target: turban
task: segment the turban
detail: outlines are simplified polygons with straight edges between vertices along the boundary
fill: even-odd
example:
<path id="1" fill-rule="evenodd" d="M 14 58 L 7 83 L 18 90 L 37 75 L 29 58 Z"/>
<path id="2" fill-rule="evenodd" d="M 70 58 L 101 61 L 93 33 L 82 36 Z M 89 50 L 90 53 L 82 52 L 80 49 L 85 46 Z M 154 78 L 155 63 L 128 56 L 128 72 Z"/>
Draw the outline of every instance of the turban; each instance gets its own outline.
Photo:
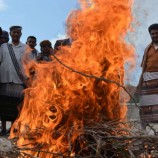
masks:
<path id="1" fill-rule="evenodd" d="M 14 31 L 12 30 L 16 29 L 22 30 L 22 27 L 20 26 L 11 26 L 10 29 L 10 31 Z"/>

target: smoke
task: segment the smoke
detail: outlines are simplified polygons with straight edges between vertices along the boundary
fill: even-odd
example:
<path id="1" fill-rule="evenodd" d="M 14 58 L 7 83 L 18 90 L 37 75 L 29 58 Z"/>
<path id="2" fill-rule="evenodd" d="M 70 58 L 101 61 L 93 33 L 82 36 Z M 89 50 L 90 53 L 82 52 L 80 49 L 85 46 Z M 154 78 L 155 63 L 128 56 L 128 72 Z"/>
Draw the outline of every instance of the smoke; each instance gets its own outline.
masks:
<path id="1" fill-rule="evenodd" d="M 135 48 L 137 58 L 136 59 L 136 67 L 131 77 L 131 84 L 137 85 L 141 72 L 141 68 L 140 66 L 144 51 L 145 47 L 151 42 L 150 36 L 148 32 L 148 27 L 153 23 L 158 23 L 158 15 L 157 17 L 158 11 L 157 7 L 158 5 L 158 1 L 156 0 L 135 0 L 133 7 L 133 14 L 134 20 L 133 24 L 134 32 L 127 35 L 128 42 L 129 42 L 133 44 Z"/>

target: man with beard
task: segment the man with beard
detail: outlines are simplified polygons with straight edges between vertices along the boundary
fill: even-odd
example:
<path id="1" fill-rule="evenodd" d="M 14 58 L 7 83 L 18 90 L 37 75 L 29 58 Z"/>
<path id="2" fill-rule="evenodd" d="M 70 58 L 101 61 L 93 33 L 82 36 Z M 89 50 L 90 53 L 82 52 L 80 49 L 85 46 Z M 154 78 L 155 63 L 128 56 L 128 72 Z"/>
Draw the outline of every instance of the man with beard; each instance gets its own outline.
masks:
<path id="1" fill-rule="evenodd" d="M 151 37 L 152 42 L 147 46 L 144 52 L 144 54 L 141 66 L 142 68 L 142 72 L 139 83 L 137 87 L 140 93 L 140 117 L 142 128 L 143 129 L 145 130 L 148 123 L 158 123 L 158 24 L 153 24 L 149 26 L 148 30 Z"/>
<path id="2" fill-rule="evenodd" d="M 0 98 L 0 112 L 1 120 L 4 121 L 9 121 L 14 122 L 16 118 L 18 115 L 18 111 L 17 107 L 20 103 L 21 102 L 23 97 L 22 92 L 24 88 L 24 79 L 25 79 L 22 66 L 22 60 L 25 50 L 25 44 L 24 44 L 20 42 L 20 38 L 22 34 L 21 29 L 22 31 L 22 26 L 11 26 L 10 29 L 11 42 L 2 44 L 0 48 Z M 3 127 L 3 128 L 0 134 L 5 136 L 6 132 L 6 127 Z"/>
<path id="3" fill-rule="evenodd" d="M 26 43 L 29 47 L 31 49 L 30 58 L 30 59 L 35 60 L 38 54 L 38 50 L 34 47 L 36 47 L 37 40 L 35 36 L 28 36 Z"/>

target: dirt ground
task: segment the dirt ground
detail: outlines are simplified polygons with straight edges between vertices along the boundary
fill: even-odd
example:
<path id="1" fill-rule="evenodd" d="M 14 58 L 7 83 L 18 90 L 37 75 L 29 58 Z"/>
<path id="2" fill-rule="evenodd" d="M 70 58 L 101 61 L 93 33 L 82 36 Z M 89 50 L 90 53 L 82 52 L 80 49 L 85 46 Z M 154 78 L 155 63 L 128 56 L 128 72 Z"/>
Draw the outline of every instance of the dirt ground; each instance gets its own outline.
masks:
<path id="1" fill-rule="evenodd" d="M 18 157 L 18 153 L 15 146 L 12 141 L 8 139 L 9 135 L 9 134 L 6 136 L 0 136 L 0 158 L 16 158 Z M 136 128 L 140 128 L 139 110 L 138 107 L 137 108 L 134 104 L 131 104 L 127 105 L 128 107 L 127 117 L 129 121 L 133 121 L 137 123 L 135 125 L 138 127 Z M 148 127 L 146 131 L 146 132 L 151 135 L 155 134 L 151 131 Z M 155 130 L 158 131 L 158 124 L 154 124 L 152 125 Z M 11 123 L 9 122 L 7 122 L 7 129 L 9 129 L 11 125 Z M 1 121 L 0 123 L 0 131 L 1 129 Z"/>

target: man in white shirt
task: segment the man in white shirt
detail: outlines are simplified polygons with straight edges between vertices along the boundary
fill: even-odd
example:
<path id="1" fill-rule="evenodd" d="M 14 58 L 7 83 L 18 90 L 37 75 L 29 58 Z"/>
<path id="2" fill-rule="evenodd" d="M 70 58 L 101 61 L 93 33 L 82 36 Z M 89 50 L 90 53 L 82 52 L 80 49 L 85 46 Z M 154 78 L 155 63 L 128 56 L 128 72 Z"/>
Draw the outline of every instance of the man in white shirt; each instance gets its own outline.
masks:
<path id="1" fill-rule="evenodd" d="M 37 49 L 35 48 L 37 44 L 37 40 L 35 36 L 28 36 L 27 39 L 26 44 L 28 45 L 31 50 L 30 56 L 29 54 L 30 59 L 35 60 L 36 60 L 36 58 L 38 54 L 39 53 Z"/>
<path id="2" fill-rule="evenodd" d="M 22 60 L 25 50 L 25 44 L 24 44 L 20 42 L 20 38 L 22 34 L 21 29 L 22 31 L 22 26 L 11 26 L 10 29 L 11 42 L 9 44 L 5 43 L 1 45 L 0 50 L 0 81 L 1 85 L 0 90 L 0 112 L 1 120 L 14 122 L 18 114 L 17 105 L 21 102 L 23 97 L 22 92 L 24 88 L 24 79 L 23 81 L 24 76 L 22 64 Z M 14 61 L 12 57 L 10 56 L 14 55 L 15 59 Z M 2 134 L 6 132 L 2 130 Z M 20 73 L 21 72 L 19 76 L 18 69 Z M 12 48 L 13 51 L 11 51 Z M 10 47 L 10 51 L 9 50 Z"/>

